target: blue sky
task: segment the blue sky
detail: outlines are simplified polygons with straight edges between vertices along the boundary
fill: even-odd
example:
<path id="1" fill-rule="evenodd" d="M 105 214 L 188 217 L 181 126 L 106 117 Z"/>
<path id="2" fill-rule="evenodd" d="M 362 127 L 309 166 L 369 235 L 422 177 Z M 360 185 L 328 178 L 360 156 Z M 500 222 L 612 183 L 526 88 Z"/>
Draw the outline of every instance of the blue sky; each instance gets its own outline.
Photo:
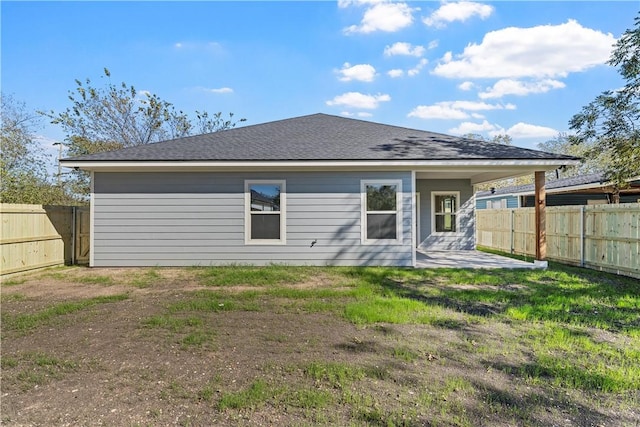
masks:
<path id="1" fill-rule="evenodd" d="M 616 39 L 631 26 L 640 8 L 638 1 L 500 2 L 399 2 L 344 0 L 334 2 L 1 2 L 1 91 L 25 102 L 30 109 L 62 111 L 69 105 L 67 93 L 75 87 L 74 80 L 90 78 L 99 86 L 104 66 L 110 69 L 112 82 L 133 84 L 139 91 L 151 91 L 184 111 L 231 112 L 253 124 L 320 112 L 451 134 L 478 133 L 489 137 L 502 133 L 510 134 L 517 146 L 532 147 L 568 129 L 568 120 L 601 91 L 622 86 L 622 80 L 613 68 L 605 65 Z M 38 130 L 42 144 L 51 150 L 51 143 L 65 138 L 59 129 L 46 123 Z"/>

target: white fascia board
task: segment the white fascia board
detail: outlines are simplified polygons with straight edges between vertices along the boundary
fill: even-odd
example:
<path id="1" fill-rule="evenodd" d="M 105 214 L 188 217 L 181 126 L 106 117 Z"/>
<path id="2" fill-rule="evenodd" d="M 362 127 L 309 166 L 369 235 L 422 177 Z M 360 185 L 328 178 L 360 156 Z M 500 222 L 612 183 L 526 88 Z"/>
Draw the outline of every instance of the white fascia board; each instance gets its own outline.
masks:
<path id="1" fill-rule="evenodd" d="M 288 169 L 292 170 L 327 169 L 392 169 L 396 170 L 404 168 L 412 171 L 421 168 L 490 167 L 520 167 L 525 168 L 538 167 L 546 169 L 552 169 L 564 165 L 570 165 L 579 164 L 578 160 L 545 160 L 533 159 L 529 160 L 515 159 L 513 160 L 415 160 L 411 161 L 401 160 L 351 161 L 259 161 L 255 162 L 237 161 L 226 162 L 212 161 L 82 161 L 64 160 L 60 162 L 62 167 L 99 171 L 163 171 L 230 170 L 253 170 Z"/>

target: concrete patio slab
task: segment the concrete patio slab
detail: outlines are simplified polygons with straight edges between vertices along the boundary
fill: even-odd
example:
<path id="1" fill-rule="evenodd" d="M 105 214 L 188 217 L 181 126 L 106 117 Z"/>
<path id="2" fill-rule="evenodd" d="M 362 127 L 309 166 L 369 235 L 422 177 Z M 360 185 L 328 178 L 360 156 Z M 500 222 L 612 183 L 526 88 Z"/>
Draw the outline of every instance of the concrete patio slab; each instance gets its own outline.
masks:
<path id="1" fill-rule="evenodd" d="M 546 264 L 542 263 L 527 262 L 498 255 L 472 250 L 467 250 L 463 251 L 431 251 L 427 252 L 419 251 L 416 252 L 416 268 L 460 268 L 483 269 L 496 269 L 500 268 L 509 269 L 528 269 L 545 268 Z"/>

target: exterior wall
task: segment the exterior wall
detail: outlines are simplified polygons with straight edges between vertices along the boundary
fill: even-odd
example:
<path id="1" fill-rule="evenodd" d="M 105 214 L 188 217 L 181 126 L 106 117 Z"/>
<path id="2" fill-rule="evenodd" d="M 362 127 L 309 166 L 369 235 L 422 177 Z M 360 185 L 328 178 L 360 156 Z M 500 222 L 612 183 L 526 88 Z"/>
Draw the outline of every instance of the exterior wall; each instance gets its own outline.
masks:
<path id="1" fill-rule="evenodd" d="M 469 180 L 417 180 L 416 191 L 420 193 L 420 210 L 419 219 L 420 223 L 419 250 L 472 250 L 475 246 L 475 223 L 473 187 Z M 458 233 L 436 235 L 432 233 L 432 218 L 431 195 L 432 191 L 459 191 L 461 200 L 458 212 Z"/>
<path id="2" fill-rule="evenodd" d="M 410 172 L 357 172 L 215 173 L 198 172 L 148 173 L 119 173 L 95 172 L 94 178 L 93 210 L 94 266 L 164 266 L 219 265 L 238 263 L 261 265 L 272 263 L 307 265 L 387 265 L 412 266 L 411 192 L 413 185 Z M 361 240 L 361 179 L 402 179 L 402 245 L 362 245 Z M 245 214 L 244 181 L 259 179 L 286 179 L 286 244 L 246 245 L 245 240 L 244 218 Z"/>
<path id="3" fill-rule="evenodd" d="M 506 206 L 500 208 L 518 208 L 518 196 L 509 195 L 507 196 L 499 196 L 488 198 L 481 198 L 483 199 L 476 198 L 476 209 L 486 209 L 489 201 L 493 202 L 505 200 Z"/>

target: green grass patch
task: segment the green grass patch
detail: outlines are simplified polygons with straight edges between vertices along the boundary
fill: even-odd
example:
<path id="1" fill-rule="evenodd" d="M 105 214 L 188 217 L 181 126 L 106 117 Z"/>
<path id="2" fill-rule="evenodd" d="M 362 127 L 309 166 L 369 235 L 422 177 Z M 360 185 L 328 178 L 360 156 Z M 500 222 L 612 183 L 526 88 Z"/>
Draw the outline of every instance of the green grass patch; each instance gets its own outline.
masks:
<path id="1" fill-rule="evenodd" d="M 316 409 L 325 408 L 334 402 L 334 398 L 330 391 L 306 388 L 288 391 L 283 398 L 283 401 L 286 405 L 306 409 Z"/>
<path id="2" fill-rule="evenodd" d="M 397 347 L 393 349 L 393 357 L 407 362 L 412 362 L 416 360 L 419 356 L 419 354 L 407 347 L 403 346 L 401 347 Z"/>
<path id="3" fill-rule="evenodd" d="M 442 308 L 436 305 L 429 304 L 409 298 L 379 296 L 364 300 L 360 299 L 346 304 L 344 311 L 344 316 L 350 321 L 356 324 L 391 323 L 398 324 L 425 324 L 436 325 L 445 324 L 453 326 L 458 326 L 461 321 L 461 317 Z"/>
<path id="4" fill-rule="evenodd" d="M 238 265 L 231 265 L 218 267 L 196 268 L 201 284 L 208 286 L 225 286 L 242 285 L 255 286 L 274 285 L 288 283 L 298 283 L 303 282 L 314 276 L 321 271 L 319 268 L 309 267 L 302 267 L 275 264 L 267 266 L 261 267 Z"/>
<path id="5" fill-rule="evenodd" d="M 70 302 L 65 302 L 54 305 L 33 313 L 13 315 L 8 315 L 2 314 L 3 330 L 12 330 L 25 331 L 36 328 L 48 323 L 54 319 L 102 304 L 122 301 L 128 298 L 128 294 L 121 294 L 117 295 L 96 297 L 78 301 Z"/>
<path id="6" fill-rule="evenodd" d="M 366 374 L 365 370 L 359 367 L 353 366 L 347 364 L 330 362 L 326 363 L 322 362 L 313 362 L 302 368 L 305 375 L 314 380 L 324 382 L 335 388 L 344 388 L 354 381 L 365 378 Z"/>
<path id="7" fill-rule="evenodd" d="M 9 287 L 10 286 L 15 286 L 20 285 L 26 283 L 27 279 L 23 277 L 20 278 L 4 279 L 3 278 L 0 282 L 0 286 L 4 287 L 5 286 Z"/>
<path id="8" fill-rule="evenodd" d="M 9 294 L 3 293 L 1 294 L 0 295 L 0 302 L 7 303 L 5 302 L 22 301 L 27 299 L 27 298 L 24 294 L 16 293 Z"/>
<path id="9" fill-rule="evenodd" d="M 588 332 L 576 327 L 569 328 L 555 323 L 547 322 L 530 331 L 528 337 L 534 356 L 534 361 L 522 366 L 519 373 L 535 383 L 549 381 L 556 386 L 593 391 L 610 392 L 635 391 L 640 390 L 640 340 L 636 339 L 627 344 L 616 346 L 608 342 L 595 340 Z"/>
<path id="10" fill-rule="evenodd" d="M 251 384 L 246 389 L 235 392 L 224 393 L 221 397 L 218 403 L 218 409 L 222 410 L 229 409 L 234 409 L 255 408 L 263 404 L 272 397 L 273 391 L 264 380 L 258 379 Z"/>
<path id="11" fill-rule="evenodd" d="M 152 268 L 140 273 L 134 275 L 128 283 L 132 286 L 139 288 L 147 288 L 151 286 L 155 283 L 159 281 L 162 277 L 156 268 Z"/>
<path id="12" fill-rule="evenodd" d="M 74 278 L 75 282 L 86 284 L 95 284 L 109 286 L 115 284 L 111 276 L 91 275 L 87 276 L 82 276 Z"/>

